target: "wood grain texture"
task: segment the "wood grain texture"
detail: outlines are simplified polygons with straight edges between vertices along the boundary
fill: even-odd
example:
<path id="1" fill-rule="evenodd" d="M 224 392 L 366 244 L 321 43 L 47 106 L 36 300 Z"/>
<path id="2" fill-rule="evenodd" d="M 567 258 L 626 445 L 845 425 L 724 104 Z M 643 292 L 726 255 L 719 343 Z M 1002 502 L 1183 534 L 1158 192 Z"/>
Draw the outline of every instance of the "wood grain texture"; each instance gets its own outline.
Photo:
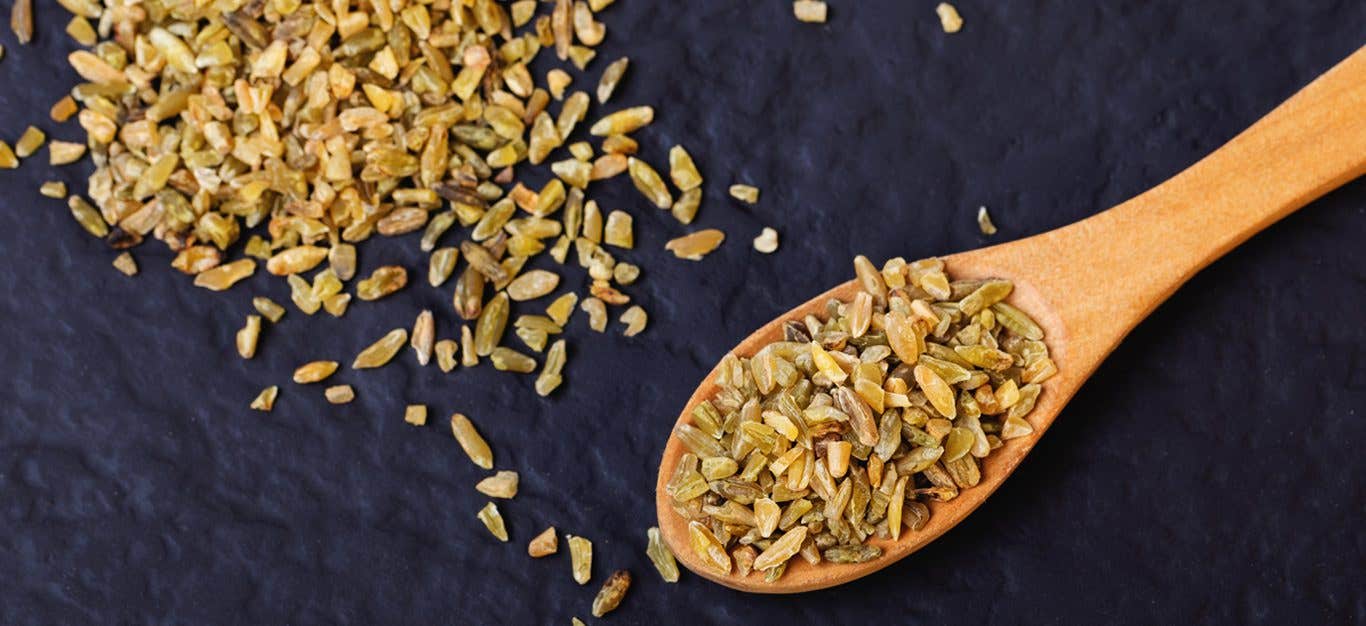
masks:
<path id="1" fill-rule="evenodd" d="M 663 454 L 656 485 L 656 506 L 662 536 L 687 569 L 723 585 L 755 593 L 793 593 L 830 587 L 865 576 L 904 558 L 956 525 L 994 492 L 1026 456 L 1074 394 L 1118 344 L 1144 318 L 1196 273 L 1259 231 L 1328 192 L 1366 173 L 1366 46 L 1357 51 L 1212 154 L 1157 187 L 1091 218 L 1029 238 L 945 257 L 949 274 L 956 278 L 1009 277 L 1017 286 L 1009 301 L 1031 315 L 1042 327 L 1060 373 L 1047 382 L 1030 419 L 1034 433 L 1009 442 L 982 461 L 983 482 L 948 503 L 930 503 L 932 516 L 924 530 L 903 534 L 901 541 L 870 540 L 885 551 L 883 557 L 864 564 L 813 566 L 795 557 L 779 582 L 765 583 L 760 575 L 722 575 L 701 563 L 689 546 L 686 522 L 672 510 L 665 486 L 685 448 L 671 435 Z M 733 354 L 748 356 L 782 336 L 782 322 L 820 312 L 828 298 L 851 299 L 858 287 L 852 280 L 831 289 L 761 327 L 734 348 Z M 694 405 L 716 393 L 714 368 L 681 410 L 679 422 L 688 421 Z"/>

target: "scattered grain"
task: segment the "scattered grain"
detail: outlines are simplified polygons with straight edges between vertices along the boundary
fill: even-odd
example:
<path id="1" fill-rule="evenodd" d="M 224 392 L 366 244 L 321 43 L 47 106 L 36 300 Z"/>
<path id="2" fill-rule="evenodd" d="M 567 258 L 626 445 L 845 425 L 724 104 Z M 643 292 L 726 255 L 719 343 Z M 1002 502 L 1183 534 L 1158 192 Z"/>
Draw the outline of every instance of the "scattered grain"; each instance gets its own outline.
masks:
<path id="1" fill-rule="evenodd" d="M 604 153 L 614 155 L 627 156 L 636 154 L 639 149 L 639 143 L 627 135 L 619 134 L 613 134 L 605 138 L 602 142 L 601 148 Z"/>
<path id="2" fill-rule="evenodd" d="M 475 348 L 474 337 L 468 325 L 461 326 L 461 347 L 460 352 L 462 361 L 461 364 L 466 367 L 475 367 L 478 363 L 478 355 Z"/>
<path id="3" fill-rule="evenodd" d="M 633 220 L 630 215 L 622 211 L 614 210 L 608 216 L 604 230 L 604 244 L 627 249 L 634 248 Z"/>
<path id="4" fill-rule="evenodd" d="M 78 107 L 73 97 L 69 95 L 63 97 L 50 108 L 49 113 L 50 119 L 59 123 L 65 122 L 78 113 Z M 80 147 L 83 153 L 85 147 L 83 144 L 70 144 Z"/>
<path id="5" fill-rule="evenodd" d="M 423 310 L 416 318 L 411 335 L 410 347 L 414 350 L 418 363 L 424 366 L 428 364 L 433 352 L 435 341 L 435 325 L 433 313 L 429 310 Z"/>
<path id="6" fill-rule="evenodd" d="M 697 261 L 717 248 L 724 240 L 725 236 L 722 231 L 715 229 L 705 229 L 677 238 L 667 242 L 665 248 L 681 259 Z"/>
<path id="7" fill-rule="evenodd" d="M 42 145 L 46 139 L 46 135 L 39 129 L 33 126 L 28 126 L 15 145 L 15 153 L 20 158 L 27 158 L 36 152 Z"/>
<path id="8" fill-rule="evenodd" d="M 625 570 L 618 570 L 611 574 L 595 598 L 592 605 L 592 616 L 600 618 L 617 608 L 625 596 L 631 584 L 631 574 Z"/>
<path id="9" fill-rule="evenodd" d="M 130 252 L 123 252 L 116 257 L 113 262 L 113 266 L 119 271 L 127 276 L 135 276 L 138 272 L 138 267 L 136 262 Z"/>
<path id="10" fill-rule="evenodd" d="M 624 262 L 619 262 L 613 267 L 612 279 L 621 285 L 626 286 L 633 284 L 639 277 L 641 271 L 639 267 L 633 264 Z"/>
<path id="11" fill-rule="evenodd" d="M 39 187 L 40 194 L 48 198 L 61 199 L 67 197 L 67 188 L 64 182 L 58 181 L 46 181 Z"/>
<path id="12" fill-rule="evenodd" d="M 825 23 L 827 18 L 827 6 L 825 2 L 820 0 L 795 0 L 793 3 L 793 10 L 796 18 L 801 22 L 814 23 Z"/>
<path id="13" fill-rule="evenodd" d="M 54 140 L 48 144 L 49 156 L 50 165 L 57 166 L 69 164 L 80 160 L 84 155 L 87 147 L 83 144 Z"/>
<path id="14" fill-rule="evenodd" d="M 644 309 L 637 305 L 633 305 L 624 312 L 618 320 L 626 326 L 623 334 L 627 337 L 632 337 L 638 334 L 644 330 L 648 321 L 648 316 Z"/>
<path id="15" fill-rule="evenodd" d="M 0 140 L 0 169 L 15 169 L 19 166 L 19 161 L 13 150 L 8 143 Z"/>
<path id="16" fill-rule="evenodd" d="M 528 545 L 528 554 L 533 558 L 540 558 L 558 552 L 558 540 L 555 527 L 552 526 L 547 528 L 530 541 Z"/>
<path id="17" fill-rule="evenodd" d="M 563 100 L 565 89 L 571 84 L 573 80 L 570 74 L 559 68 L 548 71 L 546 80 L 549 92 L 553 96 L 555 100 Z"/>
<path id="18" fill-rule="evenodd" d="M 272 410 L 279 391 L 279 387 L 272 385 L 262 390 L 253 400 L 250 405 L 251 409 L 267 412 Z"/>
<path id="19" fill-rule="evenodd" d="M 670 169 L 670 177 L 675 186 L 681 191 L 685 192 L 700 187 L 703 182 L 702 177 L 689 153 L 680 145 L 676 145 L 669 151 Z"/>
<path id="20" fill-rule="evenodd" d="M 498 346 L 492 350 L 489 356 L 491 362 L 498 371 L 510 371 L 520 373 L 530 373 L 536 370 L 536 361 L 530 357 L 509 348 Z"/>
<path id="21" fill-rule="evenodd" d="M 980 206 L 977 213 L 977 223 L 982 234 L 989 236 L 993 235 L 997 233 L 997 229 L 988 213 L 987 207 Z"/>
<path id="22" fill-rule="evenodd" d="M 546 397 L 562 384 L 563 380 L 562 372 L 567 356 L 566 340 L 560 339 L 554 342 L 548 352 L 541 372 L 535 382 L 535 392 L 542 397 Z"/>
<path id="23" fill-rule="evenodd" d="M 178 253 L 171 263 L 172 267 L 188 275 L 195 275 L 218 266 L 221 262 L 221 253 L 216 248 L 209 246 L 196 245 L 185 248 Z"/>
<path id="24" fill-rule="evenodd" d="M 671 213 L 676 220 L 683 224 L 690 224 L 695 218 L 700 205 L 702 193 L 701 187 L 684 191 L 671 208 Z"/>
<path id="25" fill-rule="evenodd" d="M 496 498 L 509 499 L 514 498 L 517 492 L 519 477 L 515 471 L 502 470 L 491 476 L 483 479 L 476 486 L 476 490 L 485 495 Z"/>
<path id="26" fill-rule="evenodd" d="M 657 527 L 652 527 L 647 530 L 647 544 L 646 553 L 664 581 L 670 583 L 676 583 L 679 579 L 679 571 L 675 557 L 663 540 Z"/>
<path id="27" fill-rule="evenodd" d="M 506 287 L 507 295 L 514 301 L 525 301 L 535 299 L 549 294 L 559 285 L 560 279 L 559 275 L 549 271 L 540 269 L 528 271 L 515 279 Z"/>
<path id="28" fill-rule="evenodd" d="M 571 291 L 562 295 L 554 300 L 546 309 L 546 313 L 555 324 L 561 327 L 565 326 L 571 316 L 579 296 Z"/>
<path id="29" fill-rule="evenodd" d="M 254 272 L 256 267 L 256 262 L 251 259 L 240 259 L 229 263 L 216 266 L 198 273 L 194 281 L 195 285 L 215 291 L 226 290 L 239 281 L 251 276 Z M 75 196 L 71 198 L 79 198 Z"/>
<path id="30" fill-rule="evenodd" d="M 757 187 L 745 184 L 734 184 L 729 187 L 729 194 L 736 199 L 751 205 L 758 202 L 760 191 Z"/>
<path id="31" fill-rule="evenodd" d="M 415 426 L 425 426 L 427 419 L 427 406 L 419 404 L 417 405 L 406 405 L 404 416 L 404 421 Z"/>
<path id="32" fill-rule="evenodd" d="M 583 537 L 570 535 L 567 540 L 571 557 L 571 570 L 573 579 L 580 585 L 584 585 L 590 580 L 593 554 L 593 546 L 591 541 Z"/>
<path id="33" fill-rule="evenodd" d="M 294 383 L 303 384 L 309 384 L 319 382 L 331 376 L 338 368 L 339 364 L 334 361 L 314 361 L 301 366 L 294 371 L 293 376 Z"/>
<path id="34" fill-rule="evenodd" d="M 257 347 L 261 326 L 261 316 L 257 315 L 247 315 L 245 326 L 236 333 L 236 348 L 242 358 L 246 359 L 250 359 L 254 357 Z"/>
<path id="35" fill-rule="evenodd" d="M 428 279 L 431 287 L 438 287 L 445 283 L 453 272 L 457 262 L 459 252 L 457 248 L 451 247 L 446 247 L 435 250 L 430 257 Z"/>
<path id="36" fill-rule="evenodd" d="M 779 240 L 777 231 L 770 227 L 765 227 L 753 242 L 754 249 L 765 254 L 770 254 L 776 251 L 779 246 Z"/>
<path id="37" fill-rule="evenodd" d="M 461 413 L 453 413 L 450 419 L 453 435 L 469 458 L 478 466 L 484 469 L 493 469 L 493 456 L 489 446 L 482 436 L 478 433 L 471 421 Z"/>
<path id="38" fill-rule="evenodd" d="M 257 296 L 252 299 L 253 306 L 260 314 L 273 323 L 278 322 L 287 311 L 283 307 L 267 297 L 261 296 Z"/>
<path id="39" fill-rule="evenodd" d="M 673 199 L 662 178 L 648 163 L 634 157 L 628 157 L 628 171 L 634 185 L 643 195 L 657 207 L 661 209 L 670 209 L 673 204 Z"/>
<path id="40" fill-rule="evenodd" d="M 394 358 L 408 340 L 408 332 L 404 329 L 398 328 L 392 330 L 384 336 L 360 352 L 352 363 L 352 369 L 368 369 L 381 367 Z"/>
<path id="41" fill-rule="evenodd" d="M 329 387 L 325 389 L 324 394 L 327 401 L 332 404 L 336 405 L 350 403 L 355 397 L 354 390 L 351 385 L 344 384 Z"/>
<path id="42" fill-rule="evenodd" d="M 71 38 L 82 46 L 91 47 L 95 46 L 98 42 L 98 34 L 95 29 L 88 20 L 81 16 L 73 16 L 66 26 L 65 31 Z"/>
<path id="43" fill-rule="evenodd" d="M 359 281 L 356 290 L 356 294 L 361 300 L 373 301 L 391 294 L 406 286 L 407 280 L 407 271 L 400 266 L 385 266 L 376 269 L 369 278 Z"/>
<path id="44" fill-rule="evenodd" d="M 647 106 L 636 106 L 618 111 L 603 117 L 592 125 L 590 132 L 593 136 L 627 135 L 651 123 L 654 117 L 653 107 Z"/>
<path id="45" fill-rule="evenodd" d="M 355 245 L 344 243 L 338 243 L 331 246 L 327 255 L 329 266 L 338 279 L 342 281 L 349 281 L 355 276 L 357 252 Z"/>
<path id="46" fill-rule="evenodd" d="M 283 276 L 302 273 L 311 270 L 327 258 L 329 249 L 317 246 L 302 245 L 279 252 L 267 260 L 266 267 L 268 272 L 274 275 Z"/>
<path id="47" fill-rule="evenodd" d="M 963 20 L 954 6 L 945 2 L 941 2 L 936 7 L 936 12 L 940 20 L 944 32 L 949 33 L 956 33 L 960 31 L 963 25 Z"/>
<path id="48" fill-rule="evenodd" d="M 623 77 L 629 65 L 629 58 L 623 57 L 608 65 L 604 71 L 597 86 L 596 95 L 599 103 L 606 103 L 611 97 L 620 81 Z"/>
<path id="49" fill-rule="evenodd" d="M 492 535 L 502 542 L 507 542 L 509 537 L 504 520 L 494 502 L 490 502 L 478 512 L 477 517 L 489 531 Z"/>
<path id="50" fill-rule="evenodd" d="M 335 317 L 341 317 L 347 309 L 352 298 L 350 294 L 337 294 L 327 297 L 323 302 L 322 306 L 328 313 Z"/>
<path id="51" fill-rule="evenodd" d="M 589 325 L 591 329 L 597 332 L 604 332 L 607 324 L 607 315 L 605 303 L 601 300 L 595 297 L 590 297 L 583 300 L 579 307 L 589 316 Z"/>
<path id="52" fill-rule="evenodd" d="M 11 27 L 20 44 L 28 44 L 33 38 L 33 17 L 32 0 L 15 0 L 11 10 Z"/>

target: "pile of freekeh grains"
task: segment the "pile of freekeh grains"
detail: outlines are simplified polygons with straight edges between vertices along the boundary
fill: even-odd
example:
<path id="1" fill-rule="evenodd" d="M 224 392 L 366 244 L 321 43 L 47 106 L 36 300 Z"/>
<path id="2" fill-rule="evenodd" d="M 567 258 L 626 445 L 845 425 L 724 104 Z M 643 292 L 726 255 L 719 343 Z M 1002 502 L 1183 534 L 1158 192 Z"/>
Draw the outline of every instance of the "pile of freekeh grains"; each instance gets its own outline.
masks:
<path id="1" fill-rule="evenodd" d="M 65 199 L 81 227 L 121 251 L 155 237 L 176 253 L 171 265 L 208 290 L 225 290 L 263 268 L 288 281 L 292 303 L 303 313 L 343 316 L 352 302 L 382 299 L 409 285 L 408 269 L 389 264 L 357 277 L 357 242 L 421 232 L 420 248 L 430 256 L 425 280 L 434 288 L 453 282 L 451 312 L 466 324 L 455 338 L 432 337 L 432 312 L 422 312 L 410 338 L 422 365 L 435 354 L 442 370 L 488 362 L 503 371 L 538 374 L 535 391 L 546 396 L 561 384 L 567 349 L 558 336 L 575 309 L 584 311 L 594 332 L 605 332 L 611 307 L 629 337 L 643 331 L 649 317 L 625 290 L 642 275 L 639 267 L 616 256 L 634 247 L 634 220 L 628 211 L 603 209 L 588 195 L 591 183 L 626 174 L 647 201 L 688 225 L 696 218 L 704 181 L 687 149 L 676 145 L 668 152 L 668 181 L 645 159 L 631 134 L 652 123 L 656 111 L 649 105 L 618 107 L 585 125 L 591 105 L 606 106 L 630 66 L 625 56 L 605 66 L 591 92 L 572 89 L 573 75 L 559 67 L 538 78 L 528 69 L 535 58 L 551 54 L 585 75 L 607 30 L 594 16 L 612 0 L 498 3 L 492 0 L 330 0 L 153 0 L 101 4 L 93 0 L 60 0 L 73 15 L 68 33 L 93 49 L 73 52 L 68 60 L 84 81 L 52 109 L 54 121 L 75 117 L 87 133 L 88 145 L 50 146 L 53 164 L 91 156 L 95 165 L 85 198 L 53 185 L 44 193 Z M 237 341 L 243 358 L 254 356 L 262 317 L 277 322 L 284 308 L 262 296 Z M 725 239 L 713 229 L 681 237 L 668 248 L 684 259 L 699 260 Z M 561 272 L 526 267 L 544 252 L 560 265 L 572 262 L 588 273 L 584 289 L 563 289 Z M 510 303 L 536 300 L 562 291 L 541 313 L 510 318 Z M 552 177 L 535 190 L 517 181 L 538 165 Z M 19 143 L 24 158 L 43 142 L 43 133 L 32 128 Z M 510 321 L 523 347 L 504 346 L 503 335 Z M 115 264 L 124 273 L 136 273 L 136 262 L 125 254 Z M 397 346 L 408 339 L 392 333 L 385 338 Z M 546 355 L 540 363 L 525 350 Z"/>
<path id="2" fill-rule="evenodd" d="M 298 312 L 343 317 L 353 302 L 384 299 L 423 279 L 392 262 L 359 276 L 357 245 L 373 237 L 414 236 L 428 257 L 425 281 L 452 294 L 449 311 L 422 310 L 411 324 L 389 330 L 349 361 L 353 371 L 384 367 L 408 347 L 421 367 L 434 361 L 442 373 L 487 363 L 500 371 L 535 375 L 534 391 L 546 397 L 562 385 L 568 350 L 563 330 L 578 310 L 591 330 L 604 333 L 614 312 L 626 338 L 645 331 L 649 314 L 628 294 L 642 268 L 618 257 L 636 246 L 632 212 L 604 208 L 589 195 L 594 183 L 625 174 L 644 200 L 685 226 L 693 224 L 702 202 L 704 177 L 683 145 L 648 160 L 634 134 L 655 121 L 652 105 L 622 106 L 612 99 L 632 65 L 628 57 L 593 65 L 608 28 L 596 17 L 615 0 L 56 0 L 70 15 L 64 32 L 81 47 L 67 58 L 82 81 L 49 109 L 54 123 L 75 119 L 86 133 L 85 143 L 57 140 L 31 125 L 11 144 L 0 140 L 0 169 L 13 169 L 46 147 L 52 167 L 91 159 L 94 169 L 83 195 L 54 180 L 41 185 L 41 195 L 63 201 L 80 227 L 118 252 L 113 267 L 131 277 L 139 271 L 131 250 L 154 238 L 173 252 L 172 267 L 209 291 L 226 291 L 261 269 L 284 280 Z M 950 283 L 935 262 L 889 262 L 880 274 L 863 258 L 856 265 L 865 290 L 853 303 L 832 303 L 826 319 L 790 323 L 787 338 L 749 359 L 726 358 L 721 395 L 704 404 L 679 434 L 691 449 L 669 487 L 680 513 L 692 520 L 693 546 L 719 569 L 760 570 L 775 580 L 795 553 L 813 561 L 862 561 L 877 555 L 863 540 L 872 535 L 896 537 L 927 519 L 923 498 L 947 499 L 977 481 L 977 458 L 1030 428 L 1023 419 L 1053 367 L 1036 324 L 1001 301 L 1011 289 L 1004 281 Z M 493 449 L 468 417 L 454 412 L 450 431 L 473 464 L 489 472 L 474 488 L 494 500 L 515 498 L 520 475 L 495 468 Z M 243 360 L 256 357 L 264 325 L 279 323 L 288 309 L 258 294 L 233 344 Z M 712 227 L 685 233 L 664 246 L 679 259 L 698 261 L 724 243 L 726 234 Z M 607 578 L 590 608 L 598 618 L 619 606 L 631 584 L 631 573 L 618 569 Z M 323 384 L 347 362 L 310 355 L 291 376 L 297 386 Z M 566 534 L 572 578 L 582 586 L 592 579 L 592 540 Z M 666 583 L 679 580 L 678 563 L 653 527 L 644 551 Z M 34 38 L 33 0 L 14 0 L 9 23 L 21 45 Z M 508 527 L 492 499 L 475 516 L 495 539 L 509 541 Z M 528 555 L 539 559 L 558 552 L 558 531 L 552 525 L 529 542 Z M 825 22 L 824 1 L 795 0 L 792 10 L 802 22 Z M 332 405 L 354 401 L 356 388 L 338 383 L 321 391 Z M 757 252 L 777 251 L 779 232 L 766 226 L 752 241 Z M 741 204 L 757 204 L 759 188 L 736 182 L 728 191 Z M 270 384 L 249 405 L 270 412 L 282 391 Z M 414 403 L 403 410 L 406 424 L 426 426 L 428 407 Z M 531 63 L 549 55 L 560 65 L 537 76 Z M 459 330 L 442 338 L 440 317 L 459 320 Z M 513 309 L 544 298 L 540 313 L 513 314 Z M 562 270 L 532 267 L 547 256 Z"/>
<path id="3" fill-rule="evenodd" d="M 793 556 L 813 564 L 866 562 L 882 555 L 869 538 L 894 539 L 923 528 L 930 516 L 928 501 L 949 501 L 981 481 L 981 460 L 1010 440 L 1034 432 L 1027 418 L 1047 380 L 1057 372 L 1037 322 L 1004 301 L 1014 287 L 1008 280 L 950 280 L 940 259 L 890 260 L 880 270 L 862 255 L 854 263 L 859 290 L 851 301 L 829 300 L 822 315 L 785 322 L 783 340 L 770 343 L 748 358 L 728 354 L 717 369 L 715 396 L 701 402 L 674 433 L 686 448 L 666 486 L 676 512 L 688 521 L 689 545 L 706 566 L 722 574 L 760 572 L 767 582 L 780 579 Z"/>
<path id="4" fill-rule="evenodd" d="M 643 332 L 650 317 L 628 292 L 641 276 L 641 267 L 616 258 L 636 245 L 632 213 L 602 208 L 588 193 L 593 183 L 625 174 L 646 202 L 691 225 L 701 206 L 703 177 L 681 144 L 668 150 L 667 178 L 647 162 L 632 134 L 654 121 L 653 106 L 608 106 L 631 64 L 625 56 L 605 65 L 591 90 L 573 89 L 574 71 L 586 80 L 608 28 L 595 16 L 614 1 L 366 0 L 58 0 L 71 16 L 65 31 L 81 48 L 67 57 L 81 81 L 49 111 L 56 123 L 75 118 L 87 134 L 86 143 L 52 141 L 37 127 L 27 127 L 13 149 L 0 140 L 0 168 L 13 168 L 47 144 L 50 165 L 66 165 L 90 156 L 95 167 L 84 196 L 55 181 L 42 184 L 42 195 L 65 201 L 77 224 L 118 252 L 114 267 L 130 277 L 139 271 L 131 250 L 150 238 L 163 242 L 175 255 L 170 265 L 207 290 L 224 291 L 263 269 L 286 280 L 297 311 L 342 317 L 353 302 L 386 298 L 410 285 L 409 269 L 391 263 L 357 276 L 358 244 L 371 238 L 420 234 L 419 247 L 428 254 L 427 284 L 451 291 L 450 315 L 462 325 L 449 337 L 438 337 L 435 311 L 421 311 L 411 329 L 392 329 L 353 361 L 354 370 L 384 366 L 408 343 L 423 367 L 434 359 L 443 372 L 487 362 L 500 371 L 536 375 L 534 390 L 545 397 L 561 386 L 569 349 L 560 335 L 577 310 L 592 331 L 605 332 L 613 312 L 627 338 Z M 259 294 L 234 343 L 242 359 L 255 358 L 264 323 L 279 323 L 287 308 Z M 664 247 L 680 258 L 699 261 L 726 239 L 718 229 L 704 229 L 675 238 Z M 340 368 L 339 361 L 321 360 L 302 364 L 293 379 L 301 385 L 324 381 Z M 24 44 L 34 36 L 31 0 L 17 0 L 11 11 L 11 27 Z M 275 384 L 262 390 L 250 407 L 269 412 L 281 392 Z M 353 387 L 327 386 L 324 396 L 337 405 L 355 399 Z M 531 62 L 553 55 L 560 63 L 541 77 L 531 74 Z M 513 315 L 513 304 L 542 300 L 542 312 Z M 529 267 L 545 256 L 572 272 Z M 529 172 L 550 179 L 534 189 L 519 181 Z M 765 228 L 764 252 L 777 249 L 776 232 Z M 737 184 L 752 205 L 759 189 Z M 585 123 L 592 108 L 604 110 L 592 124 Z"/>
<path id="5" fill-rule="evenodd" d="M 65 32 L 81 46 L 67 60 L 82 80 L 50 109 L 54 123 L 75 118 L 87 135 L 84 143 L 52 141 L 36 126 L 26 129 L 13 148 L 0 141 L 0 168 L 15 168 L 47 144 L 49 165 L 67 165 L 89 157 L 95 169 L 83 194 L 55 181 L 42 185 L 43 196 L 64 200 L 79 226 L 118 252 L 113 266 L 130 277 L 139 271 L 132 250 L 154 238 L 173 252 L 171 266 L 207 290 L 225 291 L 261 270 L 286 280 L 295 310 L 343 317 L 352 303 L 384 299 L 421 280 L 450 293 L 450 309 L 418 312 L 413 323 L 377 333 L 373 344 L 352 358 L 305 355 L 291 378 L 299 386 L 317 385 L 330 404 L 351 403 L 358 390 L 348 384 L 323 385 L 348 362 L 353 371 L 383 367 L 408 348 L 422 367 L 434 361 L 443 372 L 488 363 L 500 371 L 535 375 L 534 391 L 546 397 L 562 385 L 569 351 L 562 333 L 576 311 L 592 331 L 603 333 L 614 316 L 627 338 L 645 331 L 649 317 L 629 292 L 643 274 L 640 267 L 618 257 L 635 248 L 633 212 L 600 206 L 590 190 L 601 181 L 625 175 L 644 200 L 685 226 L 695 221 L 702 202 L 703 177 L 688 150 L 675 144 L 664 159 L 647 155 L 633 135 L 655 121 L 654 107 L 622 104 L 613 98 L 632 65 L 627 57 L 593 64 L 608 27 L 597 18 L 614 0 L 57 0 L 71 14 Z M 425 277 L 411 277 L 403 265 L 382 262 L 366 275 L 358 273 L 359 245 L 371 238 L 410 235 L 428 256 Z M 265 295 L 256 295 L 233 344 L 242 359 L 253 359 L 262 348 L 263 326 L 280 322 L 289 310 Z M 479 469 L 493 471 L 493 452 L 469 418 L 456 412 L 450 419 L 452 434 Z M 665 247 L 681 259 L 700 260 L 726 239 L 716 228 L 681 235 Z M 598 616 L 617 607 L 630 585 L 630 575 L 622 570 L 608 578 L 591 611 Z M 516 496 L 518 473 L 502 469 L 478 482 L 476 490 L 493 499 Z M 583 585 L 591 578 L 591 540 L 569 537 L 574 579 Z M 32 0 L 16 0 L 10 23 L 22 44 L 33 38 Z M 510 535 L 492 500 L 476 516 L 502 542 Z M 249 405 L 270 412 L 283 392 L 270 384 Z M 407 406 L 403 419 L 416 427 L 427 424 L 427 407 Z M 553 56 L 554 69 L 533 74 L 532 61 Z M 651 558 L 660 563 L 661 543 L 650 540 Z"/>

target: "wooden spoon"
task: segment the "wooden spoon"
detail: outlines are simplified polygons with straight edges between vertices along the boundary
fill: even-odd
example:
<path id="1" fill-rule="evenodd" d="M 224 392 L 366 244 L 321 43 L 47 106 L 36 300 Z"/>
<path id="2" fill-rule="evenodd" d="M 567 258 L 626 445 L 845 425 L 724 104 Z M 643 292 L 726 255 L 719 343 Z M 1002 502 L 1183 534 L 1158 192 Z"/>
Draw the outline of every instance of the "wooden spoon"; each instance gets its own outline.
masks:
<path id="1" fill-rule="evenodd" d="M 726 575 L 708 567 L 691 549 L 686 521 L 674 511 L 665 486 L 685 448 L 673 435 L 666 444 L 657 481 L 656 502 L 661 535 L 680 561 L 691 571 L 728 587 L 757 593 L 793 593 L 829 587 L 862 577 L 898 561 L 944 533 L 978 507 L 1011 474 L 1087 378 L 1137 324 L 1197 272 L 1268 225 L 1366 172 L 1366 50 L 1364 46 L 1215 152 L 1164 183 L 1116 207 L 1066 227 L 1021 240 L 945 257 L 948 273 L 958 279 L 1001 277 L 1015 281 L 1011 303 L 1032 316 L 1041 326 L 1060 373 L 1048 380 L 1029 419 L 1033 434 L 1009 441 L 982 461 L 982 482 L 946 503 L 930 503 L 931 518 L 923 530 L 903 532 L 899 541 L 871 539 L 884 555 L 867 563 L 810 565 L 799 556 L 792 559 L 783 577 L 768 584 L 760 571 L 743 578 L 734 569 Z M 830 297 L 850 301 L 859 288 L 852 280 L 814 298 L 761 327 L 732 350 L 735 355 L 750 356 L 769 343 L 783 338 L 782 323 L 809 314 L 821 315 Z M 714 369 L 695 391 L 678 419 L 688 423 L 694 406 L 717 393 Z"/>

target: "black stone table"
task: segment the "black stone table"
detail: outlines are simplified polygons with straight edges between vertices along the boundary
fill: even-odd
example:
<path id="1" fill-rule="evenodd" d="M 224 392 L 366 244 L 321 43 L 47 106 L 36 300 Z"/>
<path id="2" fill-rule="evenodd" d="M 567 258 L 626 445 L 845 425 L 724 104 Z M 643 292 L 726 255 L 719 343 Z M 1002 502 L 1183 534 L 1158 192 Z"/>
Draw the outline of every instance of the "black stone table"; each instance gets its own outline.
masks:
<path id="1" fill-rule="evenodd" d="M 441 337 L 455 331 L 449 291 L 417 286 L 378 303 L 356 303 L 343 320 L 291 312 L 264 331 L 259 356 L 244 363 L 231 344 L 257 293 L 288 303 L 285 281 L 260 274 L 223 295 L 192 287 L 156 241 L 134 250 L 143 272 L 130 280 L 109 267 L 115 253 L 77 228 L 62 203 L 38 196 L 38 183 L 56 177 L 81 190 L 87 169 L 47 167 L 44 153 L 0 177 L 0 615 L 0 623 L 450 623 L 567 624 L 571 615 L 588 619 L 591 599 L 611 569 L 629 568 L 637 581 L 609 623 L 1317 623 L 1365 622 L 1366 398 L 1366 180 L 1353 183 L 1298 212 L 1204 271 L 1145 322 L 1096 374 L 1012 479 L 968 521 L 917 555 L 853 585 L 792 598 L 733 593 L 686 573 L 678 585 L 662 584 L 643 555 L 657 461 L 678 408 L 714 361 L 758 324 L 851 275 L 852 255 L 925 257 L 1035 234 L 1093 214 L 1147 189 L 1211 151 L 1366 41 L 1366 5 L 1358 0 L 1014 2 L 962 0 L 963 32 L 944 35 L 929 0 L 833 0 L 827 25 L 798 24 L 787 2 L 620 0 L 602 15 L 610 33 L 581 88 L 621 54 L 633 60 L 616 100 L 657 106 L 657 122 L 637 138 L 656 164 L 676 142 L 688 146 L 708 179 L 697 226 L 725 229 L 726 245 L 698 264 L 673 259 L 662 244 L 687 230 L 643 201 L 623 177 L 594 189 L 600 204 L 635 215 L 637 249 L 620 256 L 645 268 L 631 294 L 651 312 L 650 328 L 634 339 L 591 333 L 580 316 L 570 324 L 566 385 L 547 401 L 532 394 L 532 379 L 492 371 L 419 369 L 409 354 L 380 370 L 335 375 L 358 390 L 355 402 L 337 408 L 287 380 L 294 366 L 319 357 L 348 361 L 360 348 L 432 307 Z M 77 78 L 66 65 L 65 12 L 39 0 L 37 40 L 22 48 L 6 28 L 0 36 L 0 137 L 12 143 L 31 122 L 68 141 L 83 137 L 75 122 L 54 126 L 45 112 Z M 470 414 L 495 447 L 497 466 L 521 472 L 521 493 L 502 507 L 513 542 L 499 545 L 476 521 L 478 472 L 453 442 L 444 420 L 453 410 Z M 583 588 L 572 581 L 567 553 L 529 560 L 524 544 L 547 525 L 595 540 L 594 580 Z M 362 245 L 361 272 L 389 262 L 426 271 L 414 235 Z M 283 392 L 272 414 L 246 409 L 259 389 L 278 382 Z M 783 235 L 777 255 L 756 254 L 749 241 L 769 224 Z M 760 203 L 744 207 L 725 195 L 733 181 L 762 187 Z M 405 403 L 429 404 L 432 422 L 420 430 L 401 421 Z M 1001 233 L 986 239 L 973 221 L 978 205 L 989 206 Z"/>

